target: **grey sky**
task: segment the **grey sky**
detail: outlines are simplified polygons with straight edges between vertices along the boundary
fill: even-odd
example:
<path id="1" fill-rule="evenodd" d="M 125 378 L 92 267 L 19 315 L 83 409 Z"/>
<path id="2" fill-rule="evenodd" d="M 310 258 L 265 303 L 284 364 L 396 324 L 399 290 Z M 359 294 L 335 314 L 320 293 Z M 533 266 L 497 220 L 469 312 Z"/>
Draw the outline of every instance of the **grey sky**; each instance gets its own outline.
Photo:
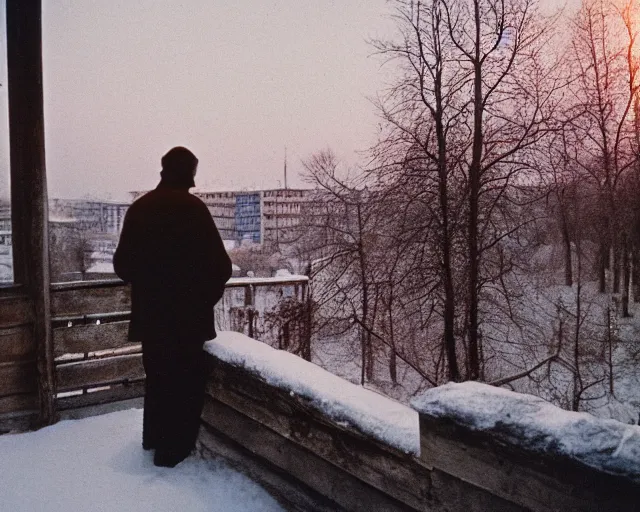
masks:
<path id="1" fill-rule="evenodd" d="M 373 50 L 365 40 L 390 30 L 386 0 L 247 0 L 240 2 L 217 0 L 43 0 L 43 26 L 46 147 L 50 197 L 106 196 L 123 197 L 128 190 L 154 187 L 158 177 L 160 156 L 173 145 L 187 145 L 201 158 L 197 181 L 200 188 L 273 187 L 282 179 L 284 145 L 288 146 L 291 186 L 299 185 L 300 159 L 328 145 L 351 164 L 357 161 L 356 151 L 364 149 L 375 140 L 377 120 L 368 98 L 383 87 L 379 58 L 371 57 Z M 6 189 L 6 86 L 0 92 L 1 136 L 0 189 Z M 0 82 L 5 83 L 6 71 L 3 61 Z M 4 0 L 0 2 L 4 18 Z"/>

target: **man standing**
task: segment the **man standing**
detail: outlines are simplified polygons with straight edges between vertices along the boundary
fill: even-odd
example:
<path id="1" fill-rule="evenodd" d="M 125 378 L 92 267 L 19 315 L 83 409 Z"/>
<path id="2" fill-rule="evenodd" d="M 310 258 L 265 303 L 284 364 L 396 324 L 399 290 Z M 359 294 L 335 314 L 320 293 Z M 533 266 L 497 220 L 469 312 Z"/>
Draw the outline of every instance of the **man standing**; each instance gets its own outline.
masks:
<path id="1" fill-rule="evenodd" d="M 114 271 L 123 281 L 131 283 L 132 305 L 129 340 L 141 342 L 146 376 L 143 427 L 143 449 L 155 449 L 154 465 L 172 467 L 187 457 L 194 448 L 203 404 L 206 372 L 203 342 L 215 338 L 213 308 L 223 295 L 225 283 L 231 276 L 231 262 L 207 207 L 200 199 L 190 194 L 189 189 L 193 187 L 198 161 L 194 154 L 184 147 L 174 147 L 162 159 L 161 180 L 157 188 L 135 201 L 127 211 L 119 243 L 114 256 Z"/>

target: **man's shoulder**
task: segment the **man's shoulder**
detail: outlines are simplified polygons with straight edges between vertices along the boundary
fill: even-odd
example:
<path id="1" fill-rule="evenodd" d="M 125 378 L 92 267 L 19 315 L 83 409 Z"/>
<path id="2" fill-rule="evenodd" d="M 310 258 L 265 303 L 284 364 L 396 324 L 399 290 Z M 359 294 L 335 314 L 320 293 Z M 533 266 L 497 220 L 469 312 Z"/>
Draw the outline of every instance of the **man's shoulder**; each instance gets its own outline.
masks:
<path id="1" fill-rule="evenodd" d="M 156 195 L 157 189 L 153 189 L 141 195 L 136 199 L 133 202 L 130 207 L 130 209 L 136 209 L 153 199 L 154 196 Z"/>
<path id="2" fill-rule="evenodd" d="M 200 209 L 204 209 L 208 211 L 208 208 L 206 204 L 203 200 L 196 196 L 190 193 L 188 194 L 189 200 L 192 204 Z"/>
<path id="3" fill-rule="evenodd" d="M 157 209 L 162 210 L 169 209 L 174 211 L 191 212 L 194 214 L 202 214 L 206 213 L 210 215 L 209 210 L 205 203 L 198 197 L 190 193 L 173 189 L 155 189 L 142 196 L 133 203 L 131 208 L 142 213 Z"/>

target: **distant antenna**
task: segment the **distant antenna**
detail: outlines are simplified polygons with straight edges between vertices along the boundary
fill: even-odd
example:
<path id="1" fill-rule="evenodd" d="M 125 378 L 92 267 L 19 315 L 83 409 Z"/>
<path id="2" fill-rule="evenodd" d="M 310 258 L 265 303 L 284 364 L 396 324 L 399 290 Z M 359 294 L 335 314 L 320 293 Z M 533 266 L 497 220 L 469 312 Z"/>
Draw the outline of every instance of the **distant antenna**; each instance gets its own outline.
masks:
<path id="1" fill-rule="evenodd" d="M 287 189 L 287 147 L 285 146 L 284 166 L 284 188 Z"/>

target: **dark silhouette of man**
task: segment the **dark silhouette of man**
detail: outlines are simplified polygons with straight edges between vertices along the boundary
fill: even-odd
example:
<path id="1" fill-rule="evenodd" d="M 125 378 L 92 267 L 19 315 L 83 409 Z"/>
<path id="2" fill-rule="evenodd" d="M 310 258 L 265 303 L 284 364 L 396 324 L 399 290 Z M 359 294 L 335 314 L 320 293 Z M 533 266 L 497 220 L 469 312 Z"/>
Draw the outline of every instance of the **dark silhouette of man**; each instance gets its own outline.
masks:
<path id="1" fill-rule="evenodd" d="M 174 147 L 162 159 L 161 181 L 155 189 L 136 200 L 127 211 L 119 243 L 114 256 L 114 271 L 123 281 L 131 283 L 132 305 L 129 340 L 141 342 L 146 376 L 143 427 L 143 449 L 155 449 L 154 465 L 173 467 L 189 455 L 194 448 L 203 404 L 206 375 L 205 353 L 202 348 L 204 341 L 215 338 L 213 308 L 223 295 L 225 284 L 232 274 L 231 263 L 210 213 L 202 201 L 188 192 L 193 187 L 198 161 L 194 154 L 184 147 Z"/>

